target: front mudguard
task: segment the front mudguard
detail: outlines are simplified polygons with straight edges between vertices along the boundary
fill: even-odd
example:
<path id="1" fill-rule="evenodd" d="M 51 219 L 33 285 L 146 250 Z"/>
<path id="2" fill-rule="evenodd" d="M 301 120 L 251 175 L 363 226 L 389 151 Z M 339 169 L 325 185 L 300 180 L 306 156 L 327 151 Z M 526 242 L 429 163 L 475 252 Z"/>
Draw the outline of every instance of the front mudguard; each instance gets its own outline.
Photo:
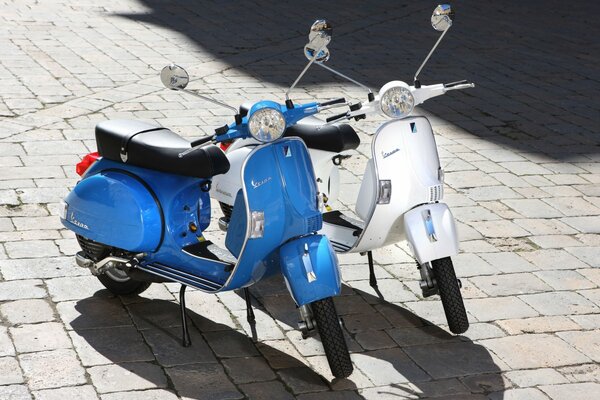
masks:
<path id="1" fill-rule="evenodd" d="M 412 251 L 419 264 L 423 264 L 435 260 L 456 255 L 459 251 L 459 244 L 455 222 L 452 214 L 446 204 L 442 203 L 434 203 L 430 204 L 426 204 L 416 207 L 404 214 L 404 226 L 407 240 Z"/>
<path id="2" fill-rule="evenodd" d="M 281 246 L 280 251 L 281 269 L 291 296 L 299 307 L 325 298 L 339 295 L 341 291 L 341 282 L 336 255 L 328 239 L 322 235 L 311 235 L 296 239 Z"/>

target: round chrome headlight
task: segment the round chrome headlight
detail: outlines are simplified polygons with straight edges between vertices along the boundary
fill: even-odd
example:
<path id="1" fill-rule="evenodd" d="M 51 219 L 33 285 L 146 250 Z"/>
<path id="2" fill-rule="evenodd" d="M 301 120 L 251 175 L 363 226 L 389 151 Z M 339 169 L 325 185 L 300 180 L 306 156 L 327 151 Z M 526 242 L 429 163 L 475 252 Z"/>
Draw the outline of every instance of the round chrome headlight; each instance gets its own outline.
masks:
<path id="1" fill-rule="evenodd" d="M 257 140 L 261 142 L 270 142 L 279 139 L 283 134 L 286 127 L 286 123 L 283 114 L 279 111 L 270 107 L 266 107 L 253 112 L 248 121 L 248 128 L 251 135 Z"/>
<path id="2" fill-rule="evenodd" d="M 407 84 L 403 82 L 397 81 L 395 82 L 391 82 L 385 85 L 380 91 L 380 106 L 383 113 L 389 117 L 399 119 L 410 115 L 414 108 L 415 100 Z"/>

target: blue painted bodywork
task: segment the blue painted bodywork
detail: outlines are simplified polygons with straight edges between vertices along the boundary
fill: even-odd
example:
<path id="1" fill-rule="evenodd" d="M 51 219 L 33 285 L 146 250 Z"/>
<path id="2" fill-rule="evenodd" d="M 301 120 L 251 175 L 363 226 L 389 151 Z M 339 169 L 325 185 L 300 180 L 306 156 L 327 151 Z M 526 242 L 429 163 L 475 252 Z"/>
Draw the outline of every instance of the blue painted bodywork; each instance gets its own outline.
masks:
<path id="1" fill-rule="evenodd" d="M 246 160 L 241 172 L 243 187 L 237 196 L 226 239 L 226 246 L 237 259 L 235 264 L 205 258 L 185 251 L 186 247 L 205 240 L 202 233 L 210 224 L 210 197 L 201 189 L 206 183 L 205 179 L 175 175 L 100 158 L 86 173 L 83 179 L 67 197 L 67 218 L 61 220 L 65 227 L 89 239 L 130 252 L 145 253 L 138 267 L 185 283 L 209 292 L 236 289 L 250 285 L 265 276 L 283 271 L 294 297 L 301 304 L 339 294 L 340 284 L 335 254 L 326 238 L 314 233 L 322 228 L 322 216 L 318 208 L 315 178 L 308 152 L 303 142 L 296 138 L 285 138 L 255 148 Z M 289 125 L 318 111 L 317 102 L 288 109 L 282 105 L 266 101 L 257 103 L 251 110 L 249 116 L 259 108 L 278 106 Z M 300 274 L 297 259 L 304 254 L 304 243 L 308 243 L 310 256 L 319 278 L 311 284 Z M 228 132 L 216 137 L 216 141 L 248 137 L 246 116 L 240 125 L 231 125 Z M 252 211 L 264 213 L 264 233 L 262 237 L 249 238 Z M 286 259 L 285 265 L 281 265 L 280 256 Z"/>
<path id="2" fill-rule="evenodd" d="M 281 246 L 280 251 L 281 269 L 295 302 L 300 306 L 322 299 L 341 294 L 341 282 L 336 255 L 328 239 L 321 235 L 311 235 L 296 239 Z M 316 279 L 310 283 L 304 259 L 305 248 L 309 248 L 306 256 L 310 257 L 310 263 Z"/>

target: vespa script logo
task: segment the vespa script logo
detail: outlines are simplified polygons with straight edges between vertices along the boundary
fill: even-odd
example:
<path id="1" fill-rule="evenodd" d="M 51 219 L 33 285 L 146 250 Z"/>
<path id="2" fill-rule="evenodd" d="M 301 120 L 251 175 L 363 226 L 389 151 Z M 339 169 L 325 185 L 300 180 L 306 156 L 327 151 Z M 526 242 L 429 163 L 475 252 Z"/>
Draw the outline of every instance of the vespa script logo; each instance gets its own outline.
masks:
<path id="1" fill-rule="evenodd" d="M 400 149 L 398 148 L 395 149 L 389 152 L 382 151 L 382 156 L 384 159 L 400 151 Z"/>
<path id="2" fill-rule="evenodd" d="M 272 177 L 268 177 L 260 181 L 255 182 L 254 180 L 251 180 L 251 185 L 252 185 L 254 189 L 256 189 L 272 180 Z"/>
<path id="3" fill-rule="evenodd" d="M 72 211 L 69 218 L 69 222 L 83 229 L 88 230 L 89 230 L 89 227 L 85 224 L 79 221 L 74 217 L 74 213 Z"/>

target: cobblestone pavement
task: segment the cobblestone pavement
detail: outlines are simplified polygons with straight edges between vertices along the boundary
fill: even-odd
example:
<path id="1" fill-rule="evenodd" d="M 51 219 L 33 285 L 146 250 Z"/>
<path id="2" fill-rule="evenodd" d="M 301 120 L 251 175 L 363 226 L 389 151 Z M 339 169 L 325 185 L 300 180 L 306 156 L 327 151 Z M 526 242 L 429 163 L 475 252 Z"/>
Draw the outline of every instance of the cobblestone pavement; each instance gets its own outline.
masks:
<path id="1" fill-rule="evenodd" d="M 383 300 L 369 287 L 366 259 L 358 255 L 340 257 L 344 286 L 336 305 L 344 321 L 355 370 L 350 379 L 332 382 L 318 337 L 302 340 L 296 328 L 297 314 L 282 282 L 272 279 L 252 287 L 257 316 L 257 342 L 250 340 L 242 297 L 234 293 L 207 295 L 193 290 L 187 297 L 192 321 L 192 348 L 181 348 L 176 285 L 155 284 L 140 297 L 113 297 L 91 274 L 73 264 L 77 241 L 59 223 L 56 206 L 77 180 L 73 165 L 94 147 L 93 125 L 108 118 L 135 118 L 161 123 L 185 136 L 197 137 L 230 120 L 224 109 L 161 88 L 157 71 L 170 60 L 186 66 L 195 80 L 191 85 L 232 104 L 263 98 L 282 99 L 282 91 L 300 69 L 306 30 L 316 16 L 328 16 L 336 23 L 331 65 L 363 79 L 374 88 L 391 79 L 408 79 L 437 36 L 427 22 L 434 3 L 389 4 L 366 2 L 350 7 L 344 2 L 308 2 L 300 7 L 271 2 L 247 4 L 142 0 L 104 1 L 0 1 L 0 399 L 280 399 L 429 398 L 458 399 L 600 399 L 600 162 L 598 92 L 598 5 L 557 2 L 460 2 L 457 22 L 423 74 L 424 81 L 471 79 L 479 88 L 433 100 L 428 104 L 446 174 L 446 198 L 459 224 L 462 252 L 454 260 L 472 325 L 466 335 L 449 335 L 439 299 L 421 297 L 416 269 L 405 243 L 373 252 Z M 360 151 L 344 163 L 340 207 L 352 211 L 373 132 L 381 118 L 354 124 L 361 136 Z M 339 97 L 363 99 L 364 92 L 313 69 L 295 96 L 298 101 Z M 213 223 L 207 236 L 222 237 Z"/>

